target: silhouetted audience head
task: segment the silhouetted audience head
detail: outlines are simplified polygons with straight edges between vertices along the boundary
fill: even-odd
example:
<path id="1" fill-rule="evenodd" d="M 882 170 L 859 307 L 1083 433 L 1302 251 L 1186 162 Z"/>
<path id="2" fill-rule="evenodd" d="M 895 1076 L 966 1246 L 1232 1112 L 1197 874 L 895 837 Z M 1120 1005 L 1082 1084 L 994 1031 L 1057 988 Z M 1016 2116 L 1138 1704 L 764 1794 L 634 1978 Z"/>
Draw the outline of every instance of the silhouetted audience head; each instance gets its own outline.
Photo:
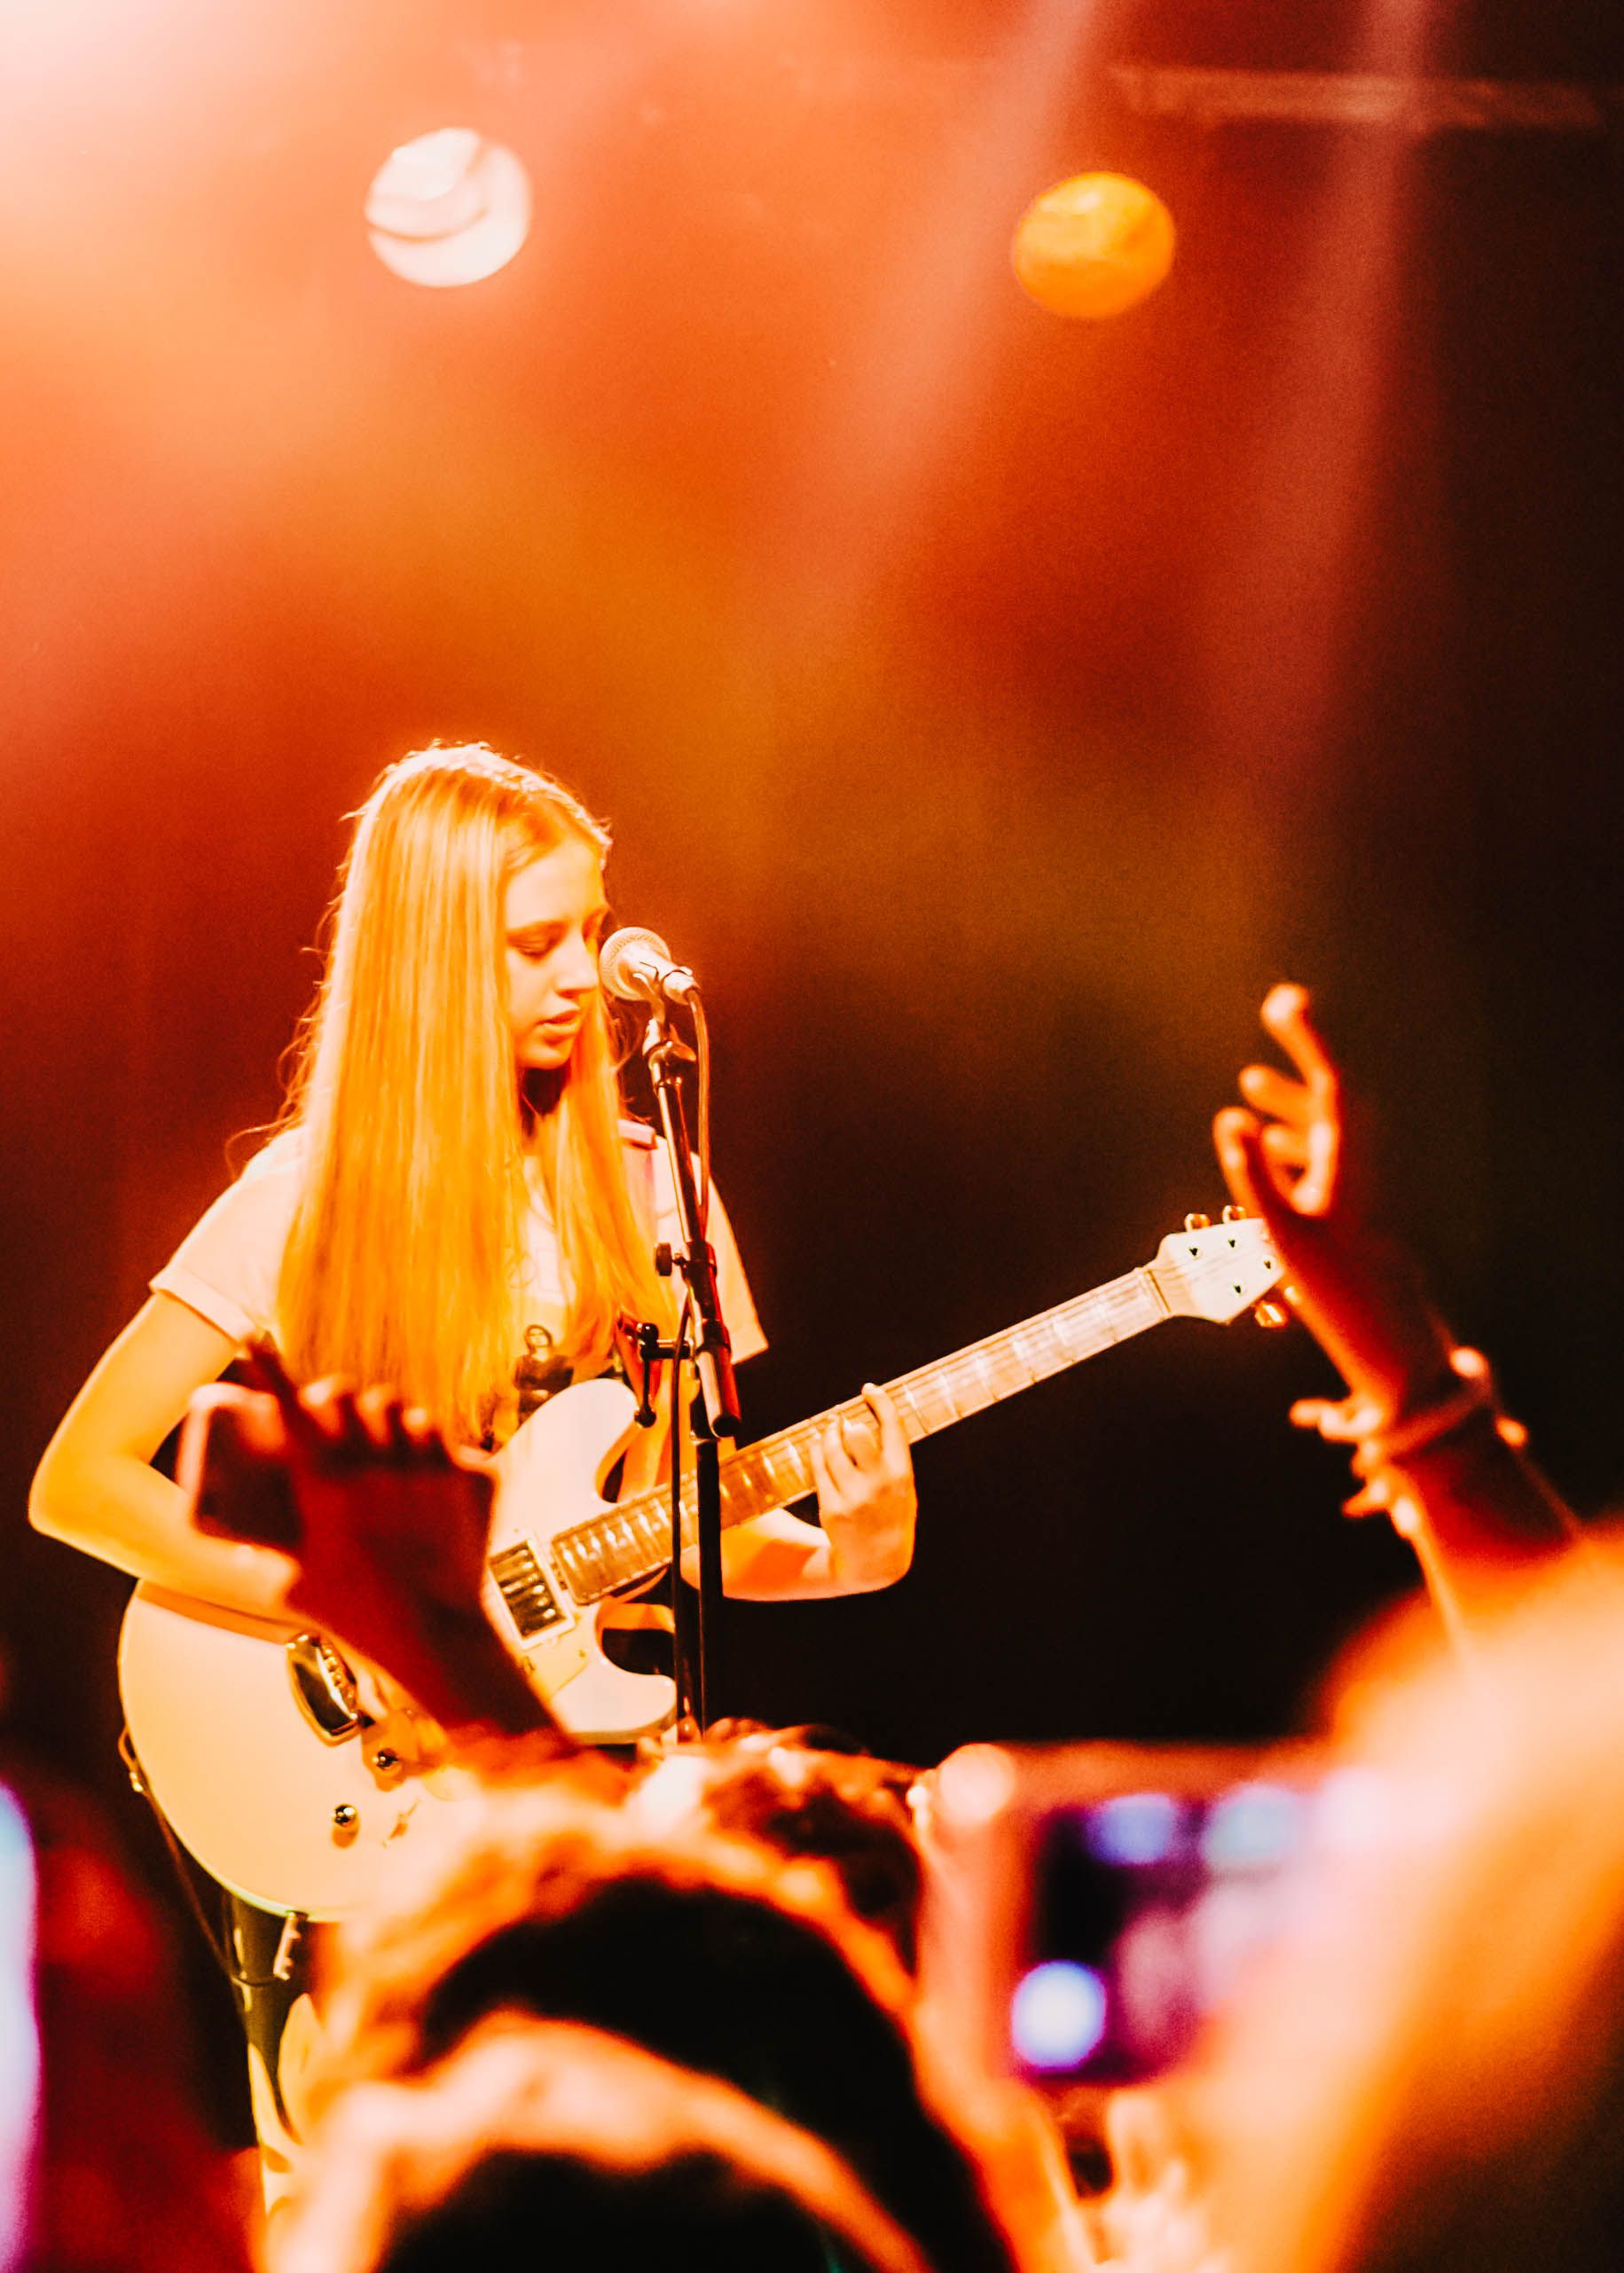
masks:
<path id="1" fill-rule="evenodd" d="M 938 2268 L 1006 2269 L 1014 2246 L 999 2191 L 939 2090 L 922 2086 L 907 2018 L 911 1986 L 887 1940 L 849 1916 L 835 1874 L 814 1862 L 789 1862 L 759 1843 L 694 1826 L 651 1835 L 632 1807 L 615 1807 L 543 1776 L 485 1790 L 427 1842 L 388 1909 L 345 1938 L 331 1988 L 332 2060 L 317 2102 L 353 2083 L 420 2074 L 492 2014 L 509 2010 L 612 2032 L 680 2066 L 729 2083 L 828 2144 Z"/>
<path id="2" fill-rule="evenodd" d="M 744 1720 L 718 1723 L 702 1744 L 665 1753 L 644 1773 L 634 1804 L 649 1828 L 677 1827 L 694 1818 L 765 1842 L 787 1857 L 812 1857 L 834 1868 L 851 1913 L 884 1933 L 908 1971 L 915 1970 L 922 1870 L 908 1796 L 919 1771 L 853 1750 L 832 1730 L 815 1726 L 773 1729 Z"/>
<path id="3" fill-rule="evenodd" d="M 641 2273 L 650 2265 L 694 2269 L 693 2273 L 824 2273 L 832 2261 L 859 2273 L 930 2273 L 922 2253 L 825 2144 L 728 2085 L 674 2067 L 644 2050 L 594 2030 L 506 2017 L 482 2024 L 443 2059 L 407 2080 L 358 2086 L 336 2101 L 311 2144 L 298 2208 L 271 2230 L 271 2273 L 464 2273 L 464 2268 L 534 2264 L 544 2244 L 547 2260 Z"/>

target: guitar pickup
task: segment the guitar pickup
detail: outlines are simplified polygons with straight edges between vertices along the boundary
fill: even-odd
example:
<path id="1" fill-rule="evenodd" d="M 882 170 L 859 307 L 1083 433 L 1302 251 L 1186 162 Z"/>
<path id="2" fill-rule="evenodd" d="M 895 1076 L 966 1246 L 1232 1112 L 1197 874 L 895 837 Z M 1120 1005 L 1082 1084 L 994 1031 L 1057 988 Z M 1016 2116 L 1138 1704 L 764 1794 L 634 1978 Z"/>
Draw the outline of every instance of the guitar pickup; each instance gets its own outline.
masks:
<path id="1" fill-rule="evenodd" d="M 529 1541 L 521 1541 L 490 1558 L 488 1568 L 522 1638 L 527 1638 L 564 1621 L 564 1613 L 545 1573 L 537 1553 Z"/>

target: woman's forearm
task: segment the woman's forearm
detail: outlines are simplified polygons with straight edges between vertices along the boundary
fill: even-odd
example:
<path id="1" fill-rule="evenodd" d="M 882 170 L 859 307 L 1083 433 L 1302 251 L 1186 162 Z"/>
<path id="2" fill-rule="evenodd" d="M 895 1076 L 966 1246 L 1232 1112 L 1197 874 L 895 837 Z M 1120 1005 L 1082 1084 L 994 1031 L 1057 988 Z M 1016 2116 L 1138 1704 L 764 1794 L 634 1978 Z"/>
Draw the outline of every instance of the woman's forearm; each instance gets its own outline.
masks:
<path id="1" fill-rule="evenodd" d="M 270 1619 L 286 1619 L 284 1598 L 293 1566 L 273 1550 L 207 1537 L 193 1528 L 187 1496 L 161 1472 L 130 1454 L 105 1451 L 78 1453 L 66 1444 L 49 1451 L 36 1476 L 29 1502 L 30 1521 L 40 1532 L 86 1552 L 129 1575 L 213 1603 Z"/>

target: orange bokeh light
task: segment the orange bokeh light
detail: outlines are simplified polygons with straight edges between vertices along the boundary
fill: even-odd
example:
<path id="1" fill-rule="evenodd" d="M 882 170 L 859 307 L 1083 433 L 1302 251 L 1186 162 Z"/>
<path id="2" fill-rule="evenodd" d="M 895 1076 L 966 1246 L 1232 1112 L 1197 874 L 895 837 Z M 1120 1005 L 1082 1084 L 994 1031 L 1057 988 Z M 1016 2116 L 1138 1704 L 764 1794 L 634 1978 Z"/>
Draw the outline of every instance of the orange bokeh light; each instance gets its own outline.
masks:
<path id="1" fill-rule="evenodd" d="M 1017 278 L 1028 295 L 1050 312 L 1067 317 L 1098 319 L 1118 314 L 1146 298 L 1164 279 L 1173 263 L 1175 230 L 1169 210 L 1152 190 L 1127 176 L 1108 171 L 1075 176 L 1047 189 L 1026 209 L 1014 236 L 1013 260 Z"/>

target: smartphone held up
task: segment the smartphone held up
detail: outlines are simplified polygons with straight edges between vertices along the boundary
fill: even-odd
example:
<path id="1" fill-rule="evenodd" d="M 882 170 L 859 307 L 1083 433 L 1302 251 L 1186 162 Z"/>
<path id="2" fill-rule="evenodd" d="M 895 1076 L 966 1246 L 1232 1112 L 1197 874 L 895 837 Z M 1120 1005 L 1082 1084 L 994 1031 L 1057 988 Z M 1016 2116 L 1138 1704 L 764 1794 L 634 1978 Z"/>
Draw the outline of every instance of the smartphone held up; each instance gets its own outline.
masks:
<path id="1" fill-rule="evenodd" d="M 1328 1806 L 1342 1796 L 1312 1748 L 1202 1749 L 1089 1744 L 1045 1749 L 971 1745 L 948 1757 L 937 1775 L 928 1822 L 929 1867 L 922 1951 L 922 1990 L 941 2027 L 978 2068 L 1059 2089 L 1145 2083 L 1180 2065 L 1260 1958 L 1290 1928 Z"/>

